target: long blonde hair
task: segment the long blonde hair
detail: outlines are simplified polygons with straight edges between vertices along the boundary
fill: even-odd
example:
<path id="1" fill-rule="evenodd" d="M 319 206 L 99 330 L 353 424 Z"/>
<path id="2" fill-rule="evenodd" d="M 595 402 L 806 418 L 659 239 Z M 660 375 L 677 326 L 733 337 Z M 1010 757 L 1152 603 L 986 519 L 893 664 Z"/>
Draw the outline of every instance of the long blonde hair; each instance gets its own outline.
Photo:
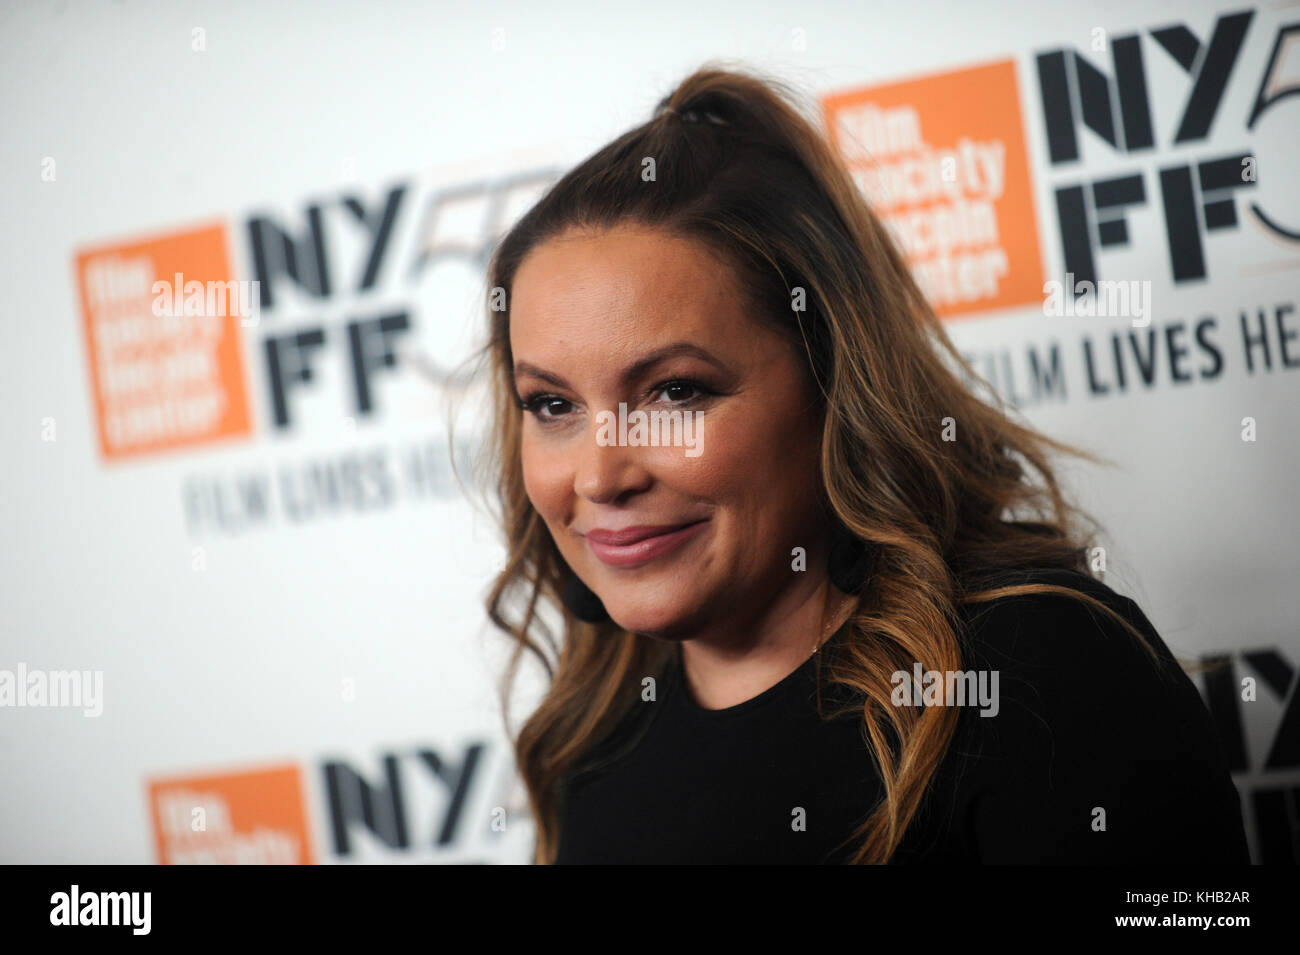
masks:
<path id="1" fill-rule="evenodd" d="M 485 467 L 509 556 L 485 600 L 490 621 L 514 641 L 503 692 L 507 701 L 526 653 L 540 660 L 550 679 L 544 699 L 519 730 L 514 749 L 537 826 L 536 862 L 550 863 L 557 853 L 564 778 L 629 712 L 645 676 L 663 672 L 672 646 L 624 630 L 612 621 L 589 625 L 570 615 L 561 599 L 564 565 L 546 527 L 525 493 L 520 454 L 522 416 L 513 382 L 508 303 L 516 268 L 535 246 L 571 227 L 600 229 L 631 222 L 703 242 L 733 263 L 759 314 L 795 341 L 824 400 L 820 465 L 828 507 L 874 554 L 874 572 L 847 622 L 826 675 L 857 693 L 863 736 L 879 768 L 885 794 L 855 834 L 854 862 L 887 862 L 898 847 L 955 733 L 955 708 L 891 706 L 891 674 L 921 662 L 927 670 L 959 670 L 963 662 L 959 606 L 1030 593 L 1062 593 L 1114 618 L 1158 659 L 1139 631 L 1097 599 L 1070 587 L 1018 582 L 1027 568 L 1062 568 L 1087 574 L 1093 523 L 1065 500 L 1047 458 L 1053 452 L 1098 459 L 1016 423 L 995 394 L 977 395 L 967 383 L 978 379 L 951 343 L 884 226 L 857 191 L 841 160 L 783 83 L 745 71 L 706 67 L 692 74 L 661 102 L 653 118 L 603 147 L 565 175 L 499 242 L 489 266 L 488 340 L 476 357 L 490 375 L 492 418 Z M 543 598 L 561 615 L 563 632 L 557 636 L 537 612 Z M 938 440 L 944 418 L 957 422 L 956 441 Z M 791 290 L 806 290 L 806 310 L 791 310 Z M 647 156 L 657 163 L 653 184 L 640 177 Z"/>

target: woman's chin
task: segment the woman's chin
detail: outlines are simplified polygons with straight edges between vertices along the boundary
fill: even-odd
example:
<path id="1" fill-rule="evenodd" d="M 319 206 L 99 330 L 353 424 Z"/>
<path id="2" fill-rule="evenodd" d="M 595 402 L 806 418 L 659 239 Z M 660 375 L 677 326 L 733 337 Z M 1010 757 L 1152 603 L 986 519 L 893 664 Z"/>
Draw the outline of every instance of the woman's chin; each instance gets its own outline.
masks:
<path id="1" fill-rule="evenodd" d="M 671 606 L 660 600 L 646 605 L 636 601 L 606 603 L 606 607 L 611 619 L 623 629 L 647 636 L 671 639 L 686 626 L 693 615 L 688 607 L 676 601 Z"/>

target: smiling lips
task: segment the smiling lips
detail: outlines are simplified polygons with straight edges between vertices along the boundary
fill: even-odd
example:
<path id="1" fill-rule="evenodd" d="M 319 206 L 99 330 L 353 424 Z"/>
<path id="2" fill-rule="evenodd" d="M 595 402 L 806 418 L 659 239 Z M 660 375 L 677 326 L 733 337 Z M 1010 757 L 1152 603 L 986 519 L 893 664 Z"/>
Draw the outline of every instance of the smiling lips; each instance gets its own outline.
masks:
<path id="1" fill-rule="evenodd" d="M 698 532 L 705 522 L 701 520 L 684 524 L 664 526 L 636 526 L 617 531 L 596 529 L 588 532 L 585 536 L 592 551 L 598 559 L 609 565 L 622 567 L 640 564 L 661 556 L 674 549 Z"/>

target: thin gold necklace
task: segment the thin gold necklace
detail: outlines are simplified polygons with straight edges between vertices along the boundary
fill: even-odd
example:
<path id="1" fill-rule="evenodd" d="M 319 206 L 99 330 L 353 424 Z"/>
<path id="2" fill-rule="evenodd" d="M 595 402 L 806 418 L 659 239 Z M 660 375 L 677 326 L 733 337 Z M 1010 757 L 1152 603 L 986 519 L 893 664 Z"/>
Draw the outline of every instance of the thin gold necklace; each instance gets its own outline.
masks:
<path id="1" fill-rule="evenodd" d="M 835 616 L 845 608 L 849 606 L 854 602 L 852 597 L 845 597 L 837 609 L 837 614 L 832 616 L 832 623 L 827 625 L 824 630 L 819 641 L 814 647 L 810 654 L 810 658 L 816 654 L 827 641 L 833 632 L 843 626 L 851 615 L 851 612 L 836 626 L 834 622 Z"/>

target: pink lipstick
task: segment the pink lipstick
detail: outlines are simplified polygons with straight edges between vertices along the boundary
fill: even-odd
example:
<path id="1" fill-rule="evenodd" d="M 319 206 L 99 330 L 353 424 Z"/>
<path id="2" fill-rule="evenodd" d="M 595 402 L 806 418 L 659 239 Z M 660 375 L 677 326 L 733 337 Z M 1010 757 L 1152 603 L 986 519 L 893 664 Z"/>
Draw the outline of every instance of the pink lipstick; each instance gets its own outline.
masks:
<path id="1" fill-rule="evenodd" d="M 637 526 L 614 531 L 594 528 L 585 535 L 593 554 L 600 560 L 610 566 L 623 567 L 638 565 L 669 553 L 691 538 L 704 527 L 706 521 L 702 520 L 683 525 L 669 526 Z"/>

